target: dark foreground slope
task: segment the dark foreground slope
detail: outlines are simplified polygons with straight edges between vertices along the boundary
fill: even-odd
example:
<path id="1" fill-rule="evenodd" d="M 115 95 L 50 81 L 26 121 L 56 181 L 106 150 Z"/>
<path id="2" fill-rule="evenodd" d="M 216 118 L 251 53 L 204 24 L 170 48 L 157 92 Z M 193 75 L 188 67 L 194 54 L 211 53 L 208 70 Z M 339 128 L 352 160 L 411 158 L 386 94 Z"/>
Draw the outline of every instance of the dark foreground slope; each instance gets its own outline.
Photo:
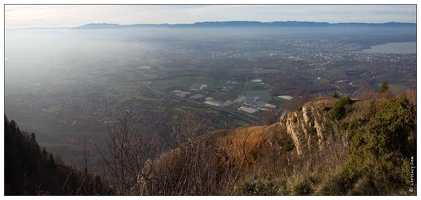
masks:
<path id="1" fill-rule="evenodd" d="M 86 195 L 107 194 L 107 189 L 103 184 L 100 177 L 90 175 L 86 169 L 79 170 L 74 166 L 72 167 L 65 165 L 59 161 L 54 161 L 54 156 L 46 151 L 45 148 L 41 149 L 36 140 L 36 136 L 34 133 L 30 134 L 20 130 L 17 124 L 14 120 L 9 121 L 5 115 L 4 144 L 4 165 L 5 173 L 4 187 L 5 195 Z"/>

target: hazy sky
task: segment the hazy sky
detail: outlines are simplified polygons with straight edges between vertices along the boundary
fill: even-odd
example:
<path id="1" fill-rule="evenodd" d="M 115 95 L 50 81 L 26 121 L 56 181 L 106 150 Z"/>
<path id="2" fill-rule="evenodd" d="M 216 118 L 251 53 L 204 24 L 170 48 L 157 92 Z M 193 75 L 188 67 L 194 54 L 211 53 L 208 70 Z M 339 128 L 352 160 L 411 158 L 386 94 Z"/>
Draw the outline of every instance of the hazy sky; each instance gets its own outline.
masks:
<path id="1" fill-rule="evenodd" d="M 5 28 L 44 27 L 72 27 L 92 23 L 142 24 L 158 24 L 167 23 L 171 24 L 180 23 L 190 23 L 208 21 L 229 21 L 240 20 L 269 22 L 274 21 L 311 21 L 337 23 L 338 22 L 365 22 L 372 23 L 395 22 L 416 22 L 416 5 L 5 5 Z"/>

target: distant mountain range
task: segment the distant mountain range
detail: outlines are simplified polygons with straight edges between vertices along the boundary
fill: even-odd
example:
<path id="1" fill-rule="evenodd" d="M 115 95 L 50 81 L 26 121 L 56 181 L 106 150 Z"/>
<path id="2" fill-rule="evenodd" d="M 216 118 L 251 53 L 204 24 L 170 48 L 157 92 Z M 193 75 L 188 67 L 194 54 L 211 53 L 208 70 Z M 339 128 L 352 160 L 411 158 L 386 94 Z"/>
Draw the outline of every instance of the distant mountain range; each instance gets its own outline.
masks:
<path id="1" fill-rule="evenodd" d="M 173 28 L 184 27 L 240 27 L 416 27 L 416 23 L 386 22 L 388 23 L 337 23 L 319 22 L 297 21 L 281 21 L 269 22 L 247 21 L 216 21 L 212 22 L 199 22 L 191 24 L 140 24 L 124 25 L 104 23 L 93 23 L 80 26 L 71 29 L 98 29 L 121 28 L 127 28 L 150 27 L 169 27 Z"/>

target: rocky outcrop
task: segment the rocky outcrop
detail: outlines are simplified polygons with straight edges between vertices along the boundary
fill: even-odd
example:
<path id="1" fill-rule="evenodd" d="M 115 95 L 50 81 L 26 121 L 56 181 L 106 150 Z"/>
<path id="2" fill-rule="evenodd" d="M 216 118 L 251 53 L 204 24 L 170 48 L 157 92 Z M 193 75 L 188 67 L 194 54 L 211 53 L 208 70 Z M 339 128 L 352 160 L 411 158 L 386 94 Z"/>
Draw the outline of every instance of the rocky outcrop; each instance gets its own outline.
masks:
<path id="1" fill-rule="evenodd" d="M 298 109 L 285 115 L 281 118 L 280 124 L 285 126 L 286 130 L 288 134 L 292 139 L 296 148 L 297 154 L 300 155 L 305 151 L 310 151 L 315 148 L 315 149 L 322 150 L 325 146 L 330 144 L 334 141 L 339 140 L 345 145 L 346 143 L 345 138 L 340 132 L 338 126 L 338 122 L 333 120 L 328 117 L 328 112 L 323 110 L 324 106 L 318 102 L 308 102 Z"/>

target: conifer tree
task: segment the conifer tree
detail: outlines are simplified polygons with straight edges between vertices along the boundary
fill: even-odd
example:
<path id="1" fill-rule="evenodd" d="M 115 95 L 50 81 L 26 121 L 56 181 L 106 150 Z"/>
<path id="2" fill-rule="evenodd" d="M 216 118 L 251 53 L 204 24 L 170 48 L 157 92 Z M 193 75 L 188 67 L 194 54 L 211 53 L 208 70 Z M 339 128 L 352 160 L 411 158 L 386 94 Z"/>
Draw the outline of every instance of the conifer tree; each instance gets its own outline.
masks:
<path id="1" fill-rule="evenodd" d="M 48 169 L 52 171 L 54 171 L 56 168 L 56 163 L 55 162 L 52 154 L 50 154 L 50 156 L 48 160 Z"/>
<path id="2" fill-rule="evenodd" d="M 384 81 L 381 86 L 379 93 L 385 93 L 389 91 L 389 87 L 387 82 L 385 81 Z"/>

